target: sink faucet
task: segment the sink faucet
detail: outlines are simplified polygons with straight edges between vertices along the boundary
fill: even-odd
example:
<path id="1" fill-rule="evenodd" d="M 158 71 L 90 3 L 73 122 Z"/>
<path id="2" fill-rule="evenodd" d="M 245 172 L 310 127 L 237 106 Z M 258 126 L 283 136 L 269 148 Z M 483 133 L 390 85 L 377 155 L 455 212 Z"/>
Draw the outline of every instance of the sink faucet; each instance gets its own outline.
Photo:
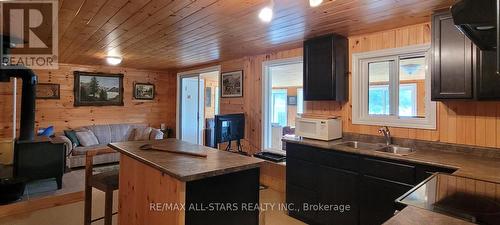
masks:
<path id="1" fill-rule="evenodd" d="M 390 145 L 392 144 L 390 131 L 388 127 L 386 126 L 385 126 L 381 128 L 377 131 L 381 134 L 383 134 L 386 142 L 386 145 Z"/>

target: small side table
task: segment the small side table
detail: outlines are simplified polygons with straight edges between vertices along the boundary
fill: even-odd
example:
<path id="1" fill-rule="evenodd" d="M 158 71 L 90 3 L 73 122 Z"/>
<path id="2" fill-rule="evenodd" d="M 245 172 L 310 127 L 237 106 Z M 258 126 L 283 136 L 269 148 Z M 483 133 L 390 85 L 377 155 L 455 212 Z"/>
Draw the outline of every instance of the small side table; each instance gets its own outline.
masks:
<path id="1" fill-rule="evenodd" d="M 163 132 L 164 136 L 163 138 L 166 139 L 173 137 L 172 136 L 173 129 L 169 128 L 165 128 L 167 129 L 160 130 Z"/>

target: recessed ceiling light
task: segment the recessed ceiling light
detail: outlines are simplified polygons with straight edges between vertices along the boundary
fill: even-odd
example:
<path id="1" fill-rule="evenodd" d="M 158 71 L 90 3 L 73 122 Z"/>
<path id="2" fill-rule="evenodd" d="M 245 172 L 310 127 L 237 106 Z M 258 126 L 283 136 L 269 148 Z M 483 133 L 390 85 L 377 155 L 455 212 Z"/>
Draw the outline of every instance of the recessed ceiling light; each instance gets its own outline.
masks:
<path id="1" fill-rule="evenodd" d="M 320 5 L 322 5 L 320 4 L 324 1 L 322 0 L 309 0 L 310 6 L 312 7 L 316 7 Z"/>
<path id="2" fill-rule="evenodd" d="M 122 57 L 116 56 L 106 56 L 105 58 L 107 63 L 110 65 L 116 66 L 117 65 L 121 63 L 122 61 Z"/>
<path id="3" fill-rule="evenodd" d="M 266 22 L 270 22 L 272 19 L 273 15 L 273 11 L 271 7 L 267 6 L 262 9 L 261 10 L 259 14 L 259 18 L 263 21 Z"/>

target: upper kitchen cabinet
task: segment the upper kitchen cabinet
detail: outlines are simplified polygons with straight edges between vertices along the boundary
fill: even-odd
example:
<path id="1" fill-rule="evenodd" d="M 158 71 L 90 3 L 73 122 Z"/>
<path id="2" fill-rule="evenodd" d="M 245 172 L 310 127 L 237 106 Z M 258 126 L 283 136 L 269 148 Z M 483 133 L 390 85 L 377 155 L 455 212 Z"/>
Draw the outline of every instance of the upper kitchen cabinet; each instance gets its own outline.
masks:
<path id="1" fill-rule="evenodd" d="M 432 76 L 432 100 L 450 100 L 454 99 L 473 100 L 489 100 L 500 99 L 500 92 L 497 87 L 500 86 L 500 76 L 496 76 L 496 52 L 492 51 L 482 51 L 466 36 L 455 26 L 452 15 L 448 12 L 444 12 L 433 15 L 432 44 L 433 55 Z"/>
<path id="2" fill-rule="evenodd" d="M 345 101 L 347 97 L 347 89 L 346 82 L 348 57 L 347 40 L 345 37 L 332 34 L 311 39 L 304 42 L 304 100 L 308 101 L 315 100 L 326 100 Z"/>

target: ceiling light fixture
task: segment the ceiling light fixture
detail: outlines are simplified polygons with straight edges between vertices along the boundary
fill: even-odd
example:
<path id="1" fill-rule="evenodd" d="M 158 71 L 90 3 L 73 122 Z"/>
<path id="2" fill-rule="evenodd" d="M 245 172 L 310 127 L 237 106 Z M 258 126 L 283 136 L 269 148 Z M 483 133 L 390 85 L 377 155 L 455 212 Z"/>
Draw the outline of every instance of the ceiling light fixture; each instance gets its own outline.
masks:
<path id="1" fill-rule="evenodd" d="M 260 10 L 259 17 L 262 21 L 267 23 L 271 21 L 273 16 L 273 11 L 272 7 L 268 6 L 267 6 Z"/>
<path id="2" fill-rule="evenodd" d="M 121 63 L 122 61 L 122 57 L 116 56 L 106 56 L 105 58 L 107 63 L 110 65 L 116 66 L 117 65 Z"/>
<path id="3" fill-rule="evenodd" d="M 322 0 L 309 0 L 310 6 L 312 7 L 316 7 L 320 5 L 322 5 L 320 4 L 324 1 Z"/>

